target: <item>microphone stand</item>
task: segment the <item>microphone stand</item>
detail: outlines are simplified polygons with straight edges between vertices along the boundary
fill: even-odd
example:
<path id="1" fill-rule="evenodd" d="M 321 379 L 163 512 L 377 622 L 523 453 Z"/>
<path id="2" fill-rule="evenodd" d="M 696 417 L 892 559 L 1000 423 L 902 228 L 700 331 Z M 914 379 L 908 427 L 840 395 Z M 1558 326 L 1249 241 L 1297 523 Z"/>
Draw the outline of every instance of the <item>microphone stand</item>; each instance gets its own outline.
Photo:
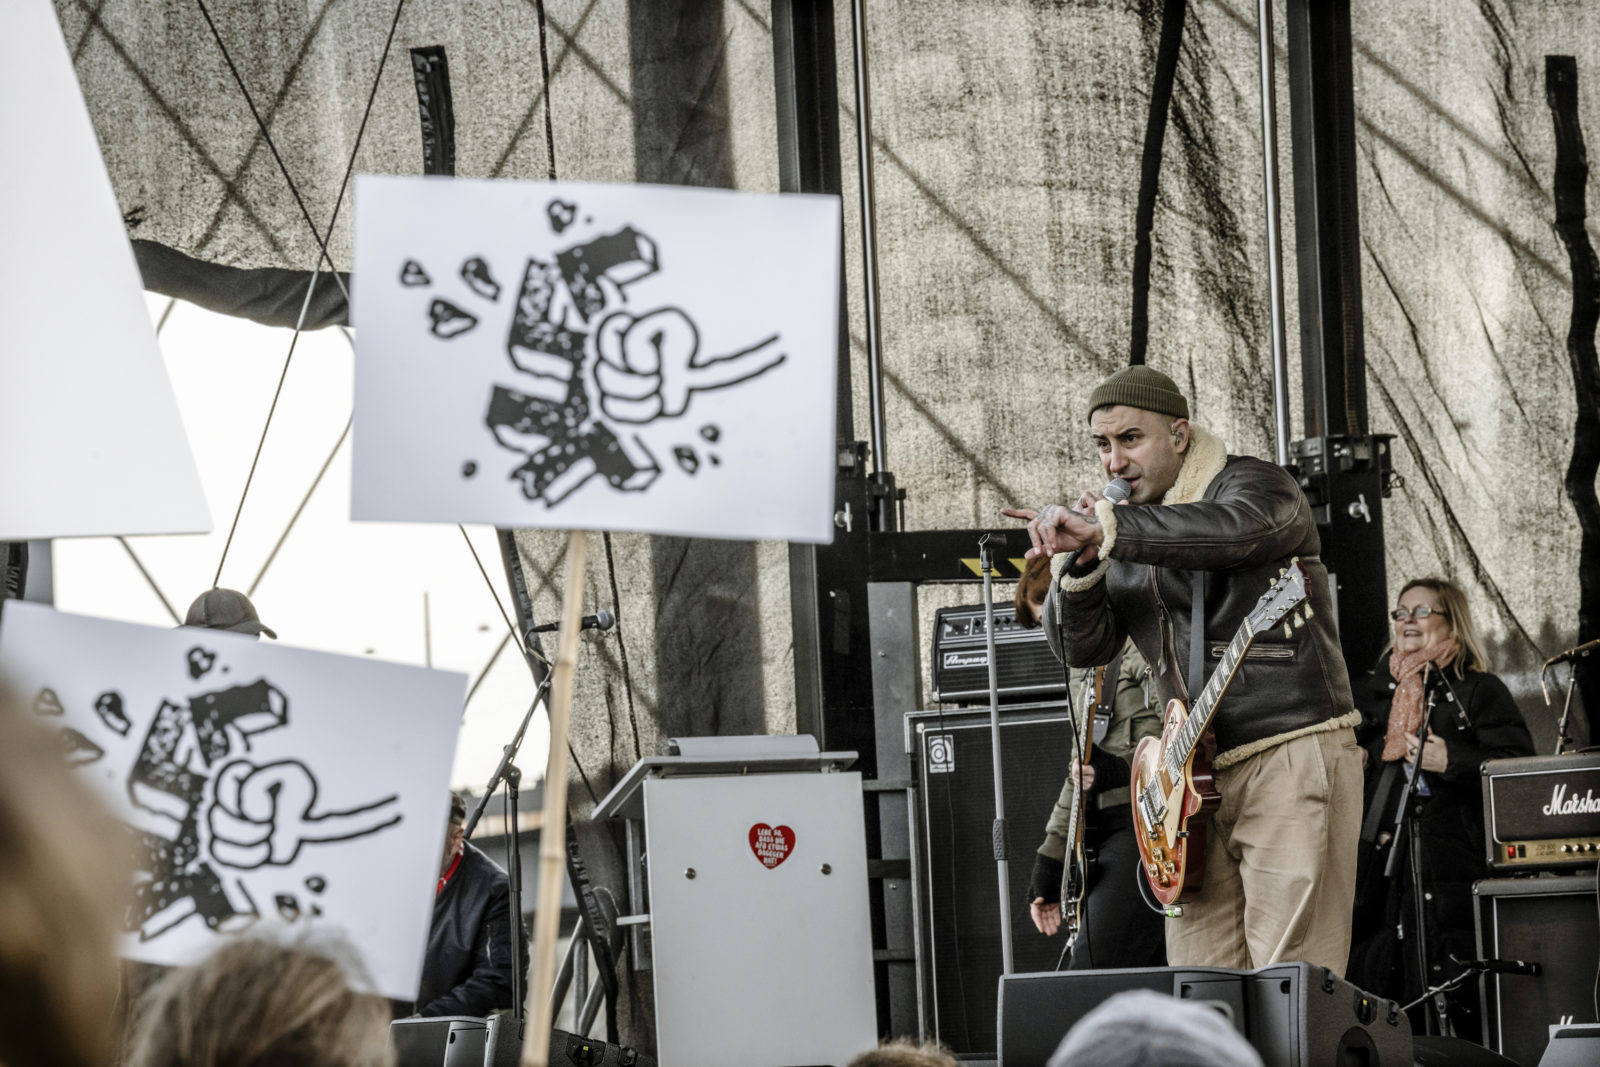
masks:
<path id="1" fill-rule="evenodd" d="M 526 999 L 523 993 L 524 974 L 522 936 L 522 880 L 518 805 L 521 771 L 514 763 L 534 714 L 548 692 L 551 676 L 540 642 L 531 620 L 531 602 L 512 534 L 508 529 L 497 530 L 502 559 L 512 591 L 515 612 L 521 631 L 515 636 L 536 682 L 536 691 L 513 738 L 503 747 L 501 758 L 464 827 L 463 839 L 470 839 L 490 800 L 503 781 L 507 790 L 508 907 L 510 912 L 508 928 L 512 969 L 511 982 L 515 1039 L 520 1044 L 525 1023 Z"/>
<path id="2" fill-rule="evenodd" d="M 990 704 L 990 735 L 991 739 L 995 814 L 992 833 L 994 857 L 996 861 L 1000 908 L 1000 922 L 1003 975 L 1013 974 L 1013 965 L 1005 810 L 998 703 L 998 688 L 992 583 L 993 563 L 990 542 L 994 535 L 986 533 L 979 540 L 980 566 L 983 573 L 985 618 Z"/>
<path id="3" fill-rule="evenodd" d="M 510 913 L 509 935 L 511 948 L 513 1012 L 520 1033 L 525 1014 L 525 998 L 522 994 L 523 972 L 521 935 L 522 923 L 522 880 L 520 854 L 518 802 L 521 772 L 514 762 L 534 713 L 545 696 L 549 687 L 550 673 L 546 671 L 513 739 L 503 748 L 501 759 L 464 828 L 464 840 L 470 838 L 490 799 L 503 781 L 507 791 L 508 821 L 508 902 Z"/>
<path id="4" fill-rule="evenodd" d="M 1576 672 L 1580 662 L 1588 658 L 1593 650 L 1600 645 L 1600 639 L 1593 640 L 1550 658 L 1542 666 L 1540 676 L 1541 689 L 1547 707 L 1551 703 L 1546 678 L 1549 669 L 1561 661 L 1569 662 L 1569 677 L 1566 688 L 1562 712 L 1558 722 L 1555 755 L 1562 755 L 1567 745 L 1574 743 L 1567 733 L 1568 722 L 1576 678 Z"/>
<path id="5" fill-rule="evenodd" d="M 1435 669 L 1430 661 L 1425 664 L 1423 684 L 1426 697 L 1426 710 L 1417 734 L 1418 746 L 1416 759 L 1409 768 L 1398 804 L 1388 858 L 1385 868 L 1385 879 L 1393 880 L 1397 872 L 1402 840 L 1407 851 L 1412 884 L 1411 891 L 1415 929 L 1414 941 L 1420 983 L 1427 983 L 1429 972 L 1419 836 L 1409 806 L 1421 768 L 1423 752 L 1431 732 L 1431 719 L 1435 709 L 1436 693 L 1428 681 Z M 1448 1016 L 1445 1010 L 1444 989 L 1430 989 L 1423 999 L 1431 996 L 1434 1017 L 1442 1033 L 1448 1031 Z M 1404 940 L 1404 926 L 1401 922 L 1397 932 L 1399 939 Z"/>
<path id="6" fill-rule="evenodd" d="M 1458 989 L 1469 979 L 1496 971 L 1495 965 L 1502 961 L 1478 959 L 1465 964 L 1465 969 L 1453 977 L 1428 988 L 1419 996 L 1400 1009 L 1405 1012 L 1431 998 L 1443 998 L 1444 994 Z M 1512 971 L 1507 973 L 1528 973 L 1534 976 L 1538 975 L 1538 970 L 1531 971 Z M 1452 957 L 1455 962 L 1461 962 Z"/>

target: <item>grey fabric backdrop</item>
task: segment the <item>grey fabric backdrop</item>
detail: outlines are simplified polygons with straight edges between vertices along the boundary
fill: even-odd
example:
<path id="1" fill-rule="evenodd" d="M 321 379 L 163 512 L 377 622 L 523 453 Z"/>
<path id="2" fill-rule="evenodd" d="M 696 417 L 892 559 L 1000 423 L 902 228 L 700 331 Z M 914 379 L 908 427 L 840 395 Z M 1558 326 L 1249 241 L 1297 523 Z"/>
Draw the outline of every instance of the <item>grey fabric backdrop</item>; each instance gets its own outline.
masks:
<path id="1" fill-rule="evenodd" d="M 889 453 L 913 529 L 990 525 L 1002 505 L 1063 498 L 1100 483 L 1083 430 L 1085 390 L 1126 359 L 1134 201 L 1160 8 L 1156 0 L 871 0 L 870 10 Z M 1396 434 L 1395 465 L 1406 485 L 1388 504 L 1389 580 L 1437 572 L 1460 580 L 1543 749 L 1553 740 L 1553 717 L 1537 698 L 1536 662 L 1576 637 L 1578 529 L 1562 486 L 1576 415 L 1565 343 L 1572 291 L 1566 253 L 1553 229 L 1554 140 L 1543 80 L 1547 53 L 1577 56 L 1583 130 L 1600 137 L 1600 5 L 1572 0 L 1393 0 L 1355 5 L 1356 83 L 1363 276 L 1372 430 Z M 585 640 L 573 743 L 585 776 L 573 796 L 580 814 L 635 760 L 675 734 L 783 731 L 795 728 L 787 553 L 781 545 L 594 536 L 586 603 L 616 610 L 618 629 Z M 1190 6 L 1155 219 L 1149 360 L 1189 390 L 1198 419 L 1242 452 L 1272 455 L 1254 16 L 1249 0 L 1194 0 Z M 317 248 L 193 0 L 56 0 L 131 232 L 226 264 L 311 267 Z M 662 181 L 774 191 L 777 185 L 770 9 L 759 0 L 548 0 L 554 164 L 562 179 Z M 548 167 L 536 7 L 529 0 L 409 1 L 356 159 L 359 170 L 416 173 L 422 163 L 406 47 L 443 44 L 454 78 L 459 174 L 541 178 Z M 394 9 L 393 0 L 214 0 L 218 28 L 264 114 L 317 228 L 326 228 Z M 850 317 L 858 383 L 865 381 L 848 4 L 839 5 Z M 520 535 L 543 619 L 557 614 L 560 538 Z M 616 878 L 609 830 L 584 827 L 601 878 Z M 1287 65 L 1279 52 L 1283 179 L 1289 180 Z M 337 266 L 348 267 L 348 204 L 330 238 Z M 1292 358 L 1297 335 L 1293 276 L 1287 280 Z M 864 385 L 855 399 L 858 434 L 867 426 Z M 924 608 L 969 595 L 938 589 Z"/>

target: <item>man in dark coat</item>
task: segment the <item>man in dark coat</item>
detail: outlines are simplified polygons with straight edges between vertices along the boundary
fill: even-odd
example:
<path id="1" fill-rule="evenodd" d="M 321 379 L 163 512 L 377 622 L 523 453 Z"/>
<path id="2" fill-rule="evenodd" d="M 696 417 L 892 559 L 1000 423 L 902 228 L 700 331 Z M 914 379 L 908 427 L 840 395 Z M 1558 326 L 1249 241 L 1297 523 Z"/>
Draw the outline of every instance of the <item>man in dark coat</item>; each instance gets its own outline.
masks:
<path id="1" fill-rule="evenodd" d="M 414 1011 L 419 1016 L 485 1016 L 497 1010 L 512 1008 L 512 967 L 508 873 L 481 851 L 464 840 L 465 802 L 459 794 L 452 794 L 450 818 L 420 988 Z M 520 957 L 526 962 L 527 935 L 519 920 L 517 927 L 523 950 Z"/>

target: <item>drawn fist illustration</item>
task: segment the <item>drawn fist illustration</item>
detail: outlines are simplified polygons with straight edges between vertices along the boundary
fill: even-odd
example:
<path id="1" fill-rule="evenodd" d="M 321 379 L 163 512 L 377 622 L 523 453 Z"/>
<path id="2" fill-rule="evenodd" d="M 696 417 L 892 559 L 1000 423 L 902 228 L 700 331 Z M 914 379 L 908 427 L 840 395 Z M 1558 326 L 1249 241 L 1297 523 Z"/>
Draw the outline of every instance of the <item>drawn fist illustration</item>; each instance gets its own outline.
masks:
<path id="1" fill-rule="evenodd" d="M 618 310 L 601 321 L 594 339 L 599 359 L 595 371 L 603 414 L 618 422 L 638 424 L 683 415 L 693 392 L 725 388 L 761 374 L 785 361 L 786 354 L 776 350 L 776 335 L 748 349 L 721 357 L 702 357 L 699 351 L 699 333 L 693 321 L 679 309 L 667 306 L 638 316 Z"/>
<path id="2" fill-rule="evenodd" d="M 397 795 L 346 811 L 315 812 L 319 785 L 309 770 L 298 761 L 288 760 L 257 767 L 246 760 L 236 760 L 224 766 L 215 778 L 213 802 L 206 816 L 211 833 L 210 853 L 218 863 L 241 870 L 293 863 L 304 844 L 346 840 L 378 832 L 401 821 Z"/>

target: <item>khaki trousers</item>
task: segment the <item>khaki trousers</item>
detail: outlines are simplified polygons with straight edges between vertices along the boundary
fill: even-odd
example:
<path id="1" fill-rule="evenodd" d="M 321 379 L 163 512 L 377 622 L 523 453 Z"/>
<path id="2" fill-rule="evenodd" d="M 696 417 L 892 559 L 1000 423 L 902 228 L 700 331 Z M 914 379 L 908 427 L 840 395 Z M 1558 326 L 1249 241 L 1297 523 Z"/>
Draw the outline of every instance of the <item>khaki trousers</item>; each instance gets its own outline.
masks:
<path id="1" fill-rule="evenodd" d="M 1195 902 L 1183 904 L 1183 915 L 1166 920 L 1166 941 L 1170 965 L 1251 969 L 1287 961 L 1307 961 L 1343 976 L 1349 952 L 1358 841 L 1363 801 L 1362 767 L 1352 729 L 1341 729 L 1294 738 L 1216 773 L 1222 800 L 1208 828 L 1203 888 Z"/>

